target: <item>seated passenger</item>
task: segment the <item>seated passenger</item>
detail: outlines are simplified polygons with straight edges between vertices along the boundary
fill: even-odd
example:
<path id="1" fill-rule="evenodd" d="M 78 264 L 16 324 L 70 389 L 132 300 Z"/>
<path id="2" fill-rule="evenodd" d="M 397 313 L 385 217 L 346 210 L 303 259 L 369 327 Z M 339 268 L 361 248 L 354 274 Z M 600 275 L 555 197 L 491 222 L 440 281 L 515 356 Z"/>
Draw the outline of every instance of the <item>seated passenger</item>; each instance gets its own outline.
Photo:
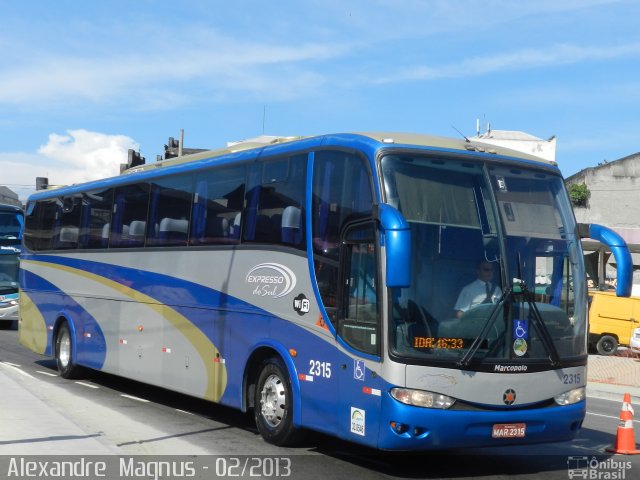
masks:
<path id="1" fill-rule="evenodd" d="M 465 286 L 460 293 L 454 307 L 456 317 L 459 318 L 468 310 L 478 305 L 497 302 L 502 295 L 500 287 L 493 281 L 493 263 L 483 260 L 477 263 L 476 271 L 477 279 Z"/>

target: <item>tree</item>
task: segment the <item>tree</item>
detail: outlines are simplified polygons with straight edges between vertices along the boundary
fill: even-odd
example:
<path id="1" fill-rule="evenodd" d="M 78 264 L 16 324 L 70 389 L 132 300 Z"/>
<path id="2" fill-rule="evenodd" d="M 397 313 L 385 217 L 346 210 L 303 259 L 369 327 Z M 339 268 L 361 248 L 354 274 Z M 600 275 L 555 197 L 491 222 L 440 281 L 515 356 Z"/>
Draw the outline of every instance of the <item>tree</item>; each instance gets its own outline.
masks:
<path id="1" fill-rule="evenodd" d="M 575 206 L 581 207 L 585 207 L 590 196 L 590 192 L 585 182 L 580 184 L 574 184 L 570 185 L 568 190 L 571 202 Z"/>

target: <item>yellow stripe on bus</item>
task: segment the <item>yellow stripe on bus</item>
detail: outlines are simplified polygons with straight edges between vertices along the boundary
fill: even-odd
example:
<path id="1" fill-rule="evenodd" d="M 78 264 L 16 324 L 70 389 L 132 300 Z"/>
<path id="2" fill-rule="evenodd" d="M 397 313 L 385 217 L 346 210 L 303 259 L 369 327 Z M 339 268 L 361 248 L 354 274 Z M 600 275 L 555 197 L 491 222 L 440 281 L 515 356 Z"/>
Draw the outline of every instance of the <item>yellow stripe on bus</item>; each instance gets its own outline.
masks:
<path id="1" fill-rule="evenodd" d="M 19 340 L 20 344 L 28 348 L 37 353 L 44 354 L 47 346 L 47 332 L 46 323 L 42 315 L 30 297 L 25 292 L 21 291 L 19 300 L 20 310 Z"/>
<path id="2" fill-rule="evenodd" d="M 26 261 L 22 262 L 56 269 L 93 280 L 121 293 L 139 303 L 143 303 L 171 323 L 181 334 L 185 336 L 194 347 L 201 358 L 207 371 L 208 383 L 204 399 L 218 402 L 222 396 L 226 387 L 227 375 L 225 364 L 220 362 L 214 362 L 220 353 L 216 346 L 198 328 L 187 328 L 193 326 L 189 320 L 174 309 L 159 302 L 155 299 L 136 290 L 104 277 L 80 269 L 48 262 L 34 261 Z M 43 317 L 38 311 L 38 316 Z"/>

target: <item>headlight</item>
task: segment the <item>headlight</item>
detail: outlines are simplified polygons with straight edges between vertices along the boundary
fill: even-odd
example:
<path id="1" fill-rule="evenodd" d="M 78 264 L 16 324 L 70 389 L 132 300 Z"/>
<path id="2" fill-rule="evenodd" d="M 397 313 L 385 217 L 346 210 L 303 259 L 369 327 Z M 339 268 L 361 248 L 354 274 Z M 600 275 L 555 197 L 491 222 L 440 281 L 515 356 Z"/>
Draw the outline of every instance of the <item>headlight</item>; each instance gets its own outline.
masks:
<path id="1" fill-rule="evenodd" d="M 554 397 L 555 402 L 559 405 L 569 405 L 574 404 L 581 401 L 585 399 L 585 387 L 581 387 L 558 395 Z"/>
<path id="2" fill-rule="evenodd" d="M 392 397 L 404 404 L 427 408 L 448 409 L 455 403 L 455 399 L 448 396 L 432 392 L 419 390 L 400 388 L 393 388 L 390 392 Z"/>

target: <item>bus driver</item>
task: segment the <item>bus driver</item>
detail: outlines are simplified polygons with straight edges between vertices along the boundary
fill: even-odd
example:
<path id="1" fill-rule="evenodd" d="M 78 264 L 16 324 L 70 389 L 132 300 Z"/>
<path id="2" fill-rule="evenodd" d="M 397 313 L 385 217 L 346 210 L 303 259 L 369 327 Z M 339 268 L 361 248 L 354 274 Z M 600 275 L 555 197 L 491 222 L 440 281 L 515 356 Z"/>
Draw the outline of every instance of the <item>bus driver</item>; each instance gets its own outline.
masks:
<path id="1" fill-rule="evenodd" d="M 477 263 L 476 270 L 477 279 L 465 286 L 460 293 L 454 307 L 456 318 L 460 318 L 468 310 L 480 304 L 494 303 L 501 297 L 502 293 L 500 288 L 496 283 L 492 281 L 494 272 L 492 263 L 484 260 Z"/>

